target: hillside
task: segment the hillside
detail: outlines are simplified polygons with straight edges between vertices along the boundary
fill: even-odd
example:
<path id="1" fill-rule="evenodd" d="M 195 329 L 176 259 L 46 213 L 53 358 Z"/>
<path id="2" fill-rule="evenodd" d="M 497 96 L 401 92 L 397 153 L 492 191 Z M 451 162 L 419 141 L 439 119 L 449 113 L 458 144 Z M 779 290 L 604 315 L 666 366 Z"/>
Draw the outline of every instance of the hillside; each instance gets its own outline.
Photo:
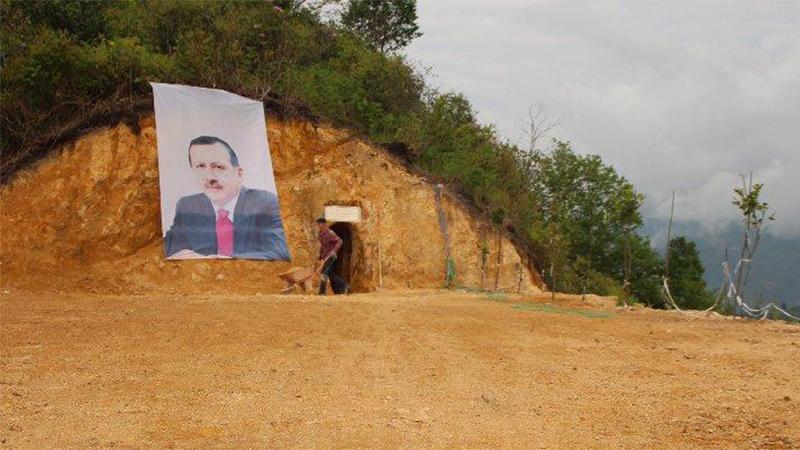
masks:
<path id="1" fill-rule="evenodd" d="M 153 103 L 148 81 L 218 88 L 264 102 L 267 109 L 282 119 L 328 123 L 378 147 L 388 147 L 415 169 L 435 177 L 510 237 L 530 265 L 546 268 L 547 283 L 561 291 L 620 295 L 626 279 L 632 296 L 645 304 L 658 306 L 661 263 L 646 241 L 631 232 L 641 225 L 640 198 L 633 184 L 596 156 L 579 154 L 561 141 L 555 154 L 510 145 L 491 125 L 478 122 L 476 110 L 465 96 L 452 92 L 441 92 L 426 83 L 428 73 L 406 58 L 401 49 L 417 35 L 415 2 L 404 1 L 402 9 L 383 8 L 383 1 L 358 9 L 349 1 L 342 15 L 331 19 L 322 16 L 318 1 L 130 1 L 73 0 L 61 2 L 20 2 L 0 0 L 2 64 L 0 131 L 2 178 L 3 184 L 50 153 L 90 131 L 124 122 L 136 129 L 139 116 Z M 157 230 L 145 227 L 135 245 L 144 245 Z M 115 241 L 104 248 L 115 255 Z M 634 259 L 626 264 L 624 253 Z"/>
<path id="2" fill-rule="evenodd" d="M 409 168 L 382 149 L 368 145 L 341 130 L 297 120 L 283 121 L 275 117 L 268 119 L 268 133 L 281 206 L 292 262 L 220 261 L 165 261 L 162 243 L 154 119 L 151 115 L 138 122 L 138 131 L 124 124 L 100 129 L 60 148 L 38 163 L 17 174 L 12 181 L 0 189 L 2 240 L 2 286 L 14 290 L 105 293 L 275 293 L 283 286 L 277 275 L 293 266 L 311 266 L 318 250 L 313 220 L 321 214 L 326 204 L 360 205 L 366 217 L 353 227 L 351 272 L 354 291 L 366 292 L 379 288 L 431 288 L 444 286 L 447 271 L 445 242 L 439 223 L 434 187 L 427 179 Z M 539 292 L 543 283 L 530 257 L 460 198 L 445 191 L 442 200 L 456 272 L 454 284 L 465 287 L 521 292 Z"/>

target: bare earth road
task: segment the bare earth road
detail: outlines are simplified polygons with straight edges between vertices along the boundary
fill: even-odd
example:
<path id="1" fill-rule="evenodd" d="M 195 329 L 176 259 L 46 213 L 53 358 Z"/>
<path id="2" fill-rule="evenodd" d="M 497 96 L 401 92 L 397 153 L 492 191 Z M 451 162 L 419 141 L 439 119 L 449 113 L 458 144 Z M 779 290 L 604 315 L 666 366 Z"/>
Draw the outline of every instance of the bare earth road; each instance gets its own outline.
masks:
<path id="1" fill-rule="evenodd" d="M 0 448 L 102 447 L 141 448 L 353 447 L 362 448 L 423 447 L 490 448 L 800 448 L 800 326 L 685 317 L 674 313 L 583 306 L 571 298 L 553 307 L 477 294 L 432 291 L 354 295 L 346 298 L 257 296 L 191 297 L 95 296 L 7 294 L 0 296 Z"/>

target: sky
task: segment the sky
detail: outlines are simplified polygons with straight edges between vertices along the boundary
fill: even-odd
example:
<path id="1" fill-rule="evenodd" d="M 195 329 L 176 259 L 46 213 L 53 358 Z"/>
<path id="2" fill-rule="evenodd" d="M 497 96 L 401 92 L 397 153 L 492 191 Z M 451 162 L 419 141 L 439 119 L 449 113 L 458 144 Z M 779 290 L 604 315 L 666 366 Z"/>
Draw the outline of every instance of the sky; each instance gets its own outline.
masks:
<path id="1" fill-rule="evenodd" d="M 410 61 L 430 70 L 429 81 L 439 90 L 465 93 L 478 111 L 481 122 L 495 124 L 501 136 L 517 143 L 524 142 L 524 125 L 530 105 L 543 105 L 549 118 L 561 121 L 552 136 L 571 142 L 575 152 L 598 154 L 646 195 L 645 217 L 668 218 L 671 192 L 676 191 L 675 220 L 698 220 L 712 227 L 735 217 L 735 208 L 731 203 L 733 186 L 741 182 L 740 174 L 753 172 L 756 182 L 764 183 L 764 199 L 775 209 L 777 219 L 769 228 L 775 234 L 800 237 L 800 1 L 787 2 L 554 2 L 514 0 L 418 0 L 418 14 L 422 35 L 405 50 Z"/>

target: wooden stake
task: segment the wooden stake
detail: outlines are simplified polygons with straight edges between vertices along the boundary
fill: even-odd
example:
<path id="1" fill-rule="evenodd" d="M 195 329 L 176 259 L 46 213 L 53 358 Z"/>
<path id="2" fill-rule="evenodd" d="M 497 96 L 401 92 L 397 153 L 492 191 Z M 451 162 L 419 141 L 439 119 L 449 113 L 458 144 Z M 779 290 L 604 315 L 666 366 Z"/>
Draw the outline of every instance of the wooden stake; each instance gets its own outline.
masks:
<path id="1" fill-rule="evenodd" d="M 376 238 L 378 272 L 378 287 L 381 288 L 383 287 L 382 271 L 382 258 L 381 249 L 382 227 L 382 216 L 380 210 L 378 210 L 376 216 L 377 214 L 377 240 Z"/>
<path id="2" fill-rule="evenodd" d="M 382 266 L 381 249 L 380 242 L 378 242 L 377 245 L 378 270 L 378 284 L 379 288 L 383 288 L 382 273 Z"/>
<path id="3" fill-rule="evenodd" d="M 673 220 L 674 209 L 675 197 L 675 190 L 672 193 L 672 200 L 671 204 L 670 217 L 668 225 L 667 235 L 667 239 L 665 255 L 665 276 L 669 279 L 669 269 L 670 251 L 671 231 Z"/>
<path id="4" fill-rule="evenodd" d="M 499 286 L 499 280 L 501 268 L 502 258 L 502 232 L 498 230 L 498 251 L 496 265 L 495 281 L 494 286 L 494 290 L 497 291 Z"/>

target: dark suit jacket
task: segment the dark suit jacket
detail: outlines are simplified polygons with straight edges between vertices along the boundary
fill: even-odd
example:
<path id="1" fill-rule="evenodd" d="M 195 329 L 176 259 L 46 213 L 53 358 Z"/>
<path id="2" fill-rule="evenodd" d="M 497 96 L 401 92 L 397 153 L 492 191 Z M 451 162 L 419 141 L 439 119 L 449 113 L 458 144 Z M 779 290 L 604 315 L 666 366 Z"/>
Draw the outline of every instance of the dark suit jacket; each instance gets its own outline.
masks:
<path id="1" fill-rule="evenodd" d="M 234 257 L 252 259 L 285 260 L 290 259 L 276 195 L 267 191 L 246 188 L 242 185 L 233 215 L 234 223 Z M 166 235 L 164 245 L 168 257 L 184 249 L 190 249 L 200 254 L 211 255 L 218 253 L 216 233 L 216 216 L 211 202 L 205 194 L 201 193 L 181 198 L 177 203 L 174 221 Z"/>

